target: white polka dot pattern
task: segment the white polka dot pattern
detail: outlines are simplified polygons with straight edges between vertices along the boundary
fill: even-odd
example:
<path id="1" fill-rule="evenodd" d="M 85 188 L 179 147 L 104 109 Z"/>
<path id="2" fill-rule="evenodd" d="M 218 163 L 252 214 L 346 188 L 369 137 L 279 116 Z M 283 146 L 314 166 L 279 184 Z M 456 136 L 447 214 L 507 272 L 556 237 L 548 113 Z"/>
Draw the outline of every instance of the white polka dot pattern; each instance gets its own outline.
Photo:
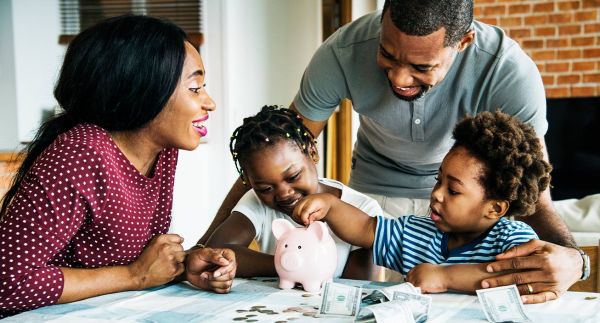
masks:
<path id="1" fill-rule="evenodd" d="M 81 124 L 61 135 L 40 155 L 26 176 L 0 225 L 0 317 L 17 313 L 21 311 L 56 303 L 63 291 L 63 274 L 59 267 L 88 268 L 128 264 L 138 257 L 149 240 L 155 235 L 167 232 L 170 224 L 175 170 L 178 153 L 177 149 L 171 148 L 161 151 L 152 177 L 142 176 L 122 153 L 105 130 L 95 125 Z"/>

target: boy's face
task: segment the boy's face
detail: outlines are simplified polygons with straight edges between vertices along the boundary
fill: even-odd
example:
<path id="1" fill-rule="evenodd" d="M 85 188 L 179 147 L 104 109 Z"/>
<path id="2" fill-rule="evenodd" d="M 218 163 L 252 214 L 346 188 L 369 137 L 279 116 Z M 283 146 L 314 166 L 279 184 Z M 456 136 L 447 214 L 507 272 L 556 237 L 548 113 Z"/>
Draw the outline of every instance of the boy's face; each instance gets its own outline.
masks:
<path id="1" fill-rule="evenodd" d="M 305 196 L 316 193 L 318 189 L 318 178 L 314 160 L 302 152 L 298 146 L 293 141 L 281 140 L 275 145 L 253 153 L 242 166 L 248 181 L 261 201 L 270 208 L 283 212 L 291 216 L 295 206 Z"/>
<path id="2" fill-rule="evenodd" d="M 463 147 L 452 148 L 444 159 L 439 171 L 436 184 L 432 192 L 430 201 L 431 213 L 431 218 L 435 223 L 437 228 L 445 232 L 451 232 L 471 234 L 475 237 L 487 230 L 498 218 L 491 215 L 493 201 L 485 199 L 485 191 L 479 180 L 484 166 L 482 162 L 473 156 Z"/>

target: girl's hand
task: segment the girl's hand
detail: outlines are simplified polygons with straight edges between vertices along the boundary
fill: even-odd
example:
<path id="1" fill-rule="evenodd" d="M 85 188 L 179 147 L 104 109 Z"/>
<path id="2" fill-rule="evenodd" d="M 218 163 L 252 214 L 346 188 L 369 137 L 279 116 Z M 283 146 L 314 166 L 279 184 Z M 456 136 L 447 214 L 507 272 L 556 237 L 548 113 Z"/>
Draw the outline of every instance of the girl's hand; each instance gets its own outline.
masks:
<path id="1" fill-rule="evenodd" d="M 132 275 L 137 282 L 139 289 L 143 289 L 160 285 L 167 283 L 171 281 L 184 271 L 183 261 L 185 260 L 185 253 L 182 246 L 183 238 L 176 234 L 162 234 L 154 237 L 145 248 L 140 256 L 132 263 L 128 267 Z"/>
<path id="2" fill-rule="evenodd" d="M 237 266 L 235 254 L 232 250 L 228 249 L 204 248 L 190 250 L 186 260 L 186 279 L 195 286 L 207 290 L 211 290 L 217 293 L 229 293 L 236 273 Z"/>
<path id="3" fill-rule="evenodd" d="M 409 271 L 406 277 L 406 280 L 415 286 L 420 287 L 423 293 L 439 293 L 447 291 L 448 282 L 448 278 L 445 271 L 444 266 L 426 263 L 424 263 L 416 266 Z"/>
<path id="4" fill-rule="evenodd" d="M 307 196 L 298 203 L 294 209 L 292 216 L 297 222 L 302 223 L 307 226 L 316 221 L 323 219 L 327 214 L 332 205 L 337 199 L 335 196 L 327 193 L 318 193 Z"/>

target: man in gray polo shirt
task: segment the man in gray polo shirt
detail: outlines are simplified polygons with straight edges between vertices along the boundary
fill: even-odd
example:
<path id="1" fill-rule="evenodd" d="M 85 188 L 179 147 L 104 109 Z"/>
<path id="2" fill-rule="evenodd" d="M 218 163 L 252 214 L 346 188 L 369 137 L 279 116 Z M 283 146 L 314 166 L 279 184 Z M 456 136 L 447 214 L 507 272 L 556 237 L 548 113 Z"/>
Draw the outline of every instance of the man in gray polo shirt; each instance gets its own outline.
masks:
<path id="1" fill-rule="evenodd" d="M 430 194 L 441 162 L 453 143 L 451 133 L 455 124 L 467 114 L 499 110 L 517 117 L 533 126 L 542 141 L 547 128 L 544 88 L 536 66 L 514 41 L 506 36 L 502 30 L 473 20 L 473 2 L 464 0 L 387 0 L 383 11 L 369 14 L 341 28 L 321 45 L 313 57 L 302 78 L 300 89 L 291 107 L 302 115 L 306 124 L 316 136 L 343 98 L 351 99 L 354 110 L 360 114 L 360 125 L 354 150 L 350 186 L 377 199 L 389 215 L 427 214 Z M 558 244 L 536 240 L 521 246 L 514 255 L 523 256 L 522 261 L 502 260 L 492 264 L 494 271 L 505 269 L 529 269 L 526 273 L 504 275 L 484 281 L 484 287 L 516 283 L 528 302 L 541 302 L 556 298 L 582 276 L 582 258 L 577 250 L 560 246 L 575 246 L 572 237 L 560 217 L 554 212 L 549 192 L 545 192 L 539 202 L 536 214 L 521 219 L 531 225 L 542 238 Z M 203 241 L 225 217 L 239 198 L 241 187 L 238 182 L 227 197 Z"/>

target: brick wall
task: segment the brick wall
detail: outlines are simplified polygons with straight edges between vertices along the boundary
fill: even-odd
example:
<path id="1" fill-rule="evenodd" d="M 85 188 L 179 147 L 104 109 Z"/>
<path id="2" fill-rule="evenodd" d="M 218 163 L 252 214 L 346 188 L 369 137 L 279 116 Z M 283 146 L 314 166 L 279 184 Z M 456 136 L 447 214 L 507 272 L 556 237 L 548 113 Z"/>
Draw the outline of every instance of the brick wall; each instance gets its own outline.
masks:
<path id="1" fill-rule="evenodd" d="M 524 50 L 536 63 L 542 75 L 546 91 L 547 97 L 554 98 L 600 96 L 600 0 L 474 0 L 474 15 L 477 20 L 502 27 L 510 37 L 519 42 Z"/>

